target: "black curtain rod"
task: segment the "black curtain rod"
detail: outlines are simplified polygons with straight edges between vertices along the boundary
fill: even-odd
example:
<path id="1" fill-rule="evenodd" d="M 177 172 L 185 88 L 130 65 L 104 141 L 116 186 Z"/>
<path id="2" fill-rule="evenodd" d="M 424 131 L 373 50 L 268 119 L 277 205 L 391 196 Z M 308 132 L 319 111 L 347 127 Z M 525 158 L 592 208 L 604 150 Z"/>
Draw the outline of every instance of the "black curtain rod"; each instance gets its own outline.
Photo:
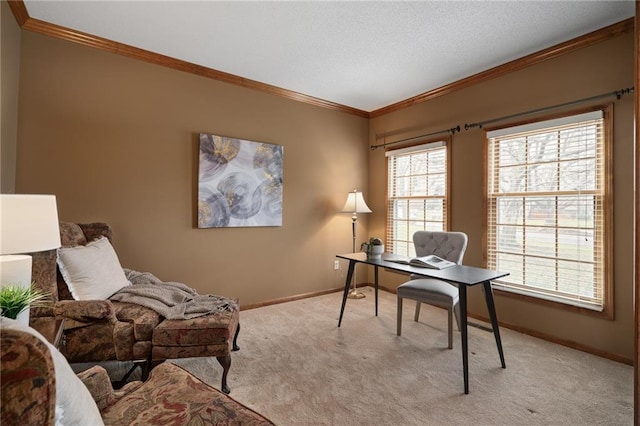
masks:
<path id="1" fill-rule="evenodd" d="M 467 124 L 464 125 L 465 130 L 469 130 L 473 128 L 482 128 L 484 125 L 518 117 L 537 113 L 574 105 L 592 101 L 608 97 L 615 96 L 619 100 L 623 95 L 634 92 L 634 87 L 627 88 L 608 93 L 582 99 L 561 104 L 550 106 L 502 117 L 475 123 Z"/>
<path id="2" fill-rule="evenodd" d="M 630 87 L 612 92 L 565 103 L 541 108 L 524 112 L 514 114 L 480 122 L 474 123 L 466 123 L 464 126 L 465 130 L 469 130 L 475 128 L 482 128 L 484 125 L 518 117 L 542 112 L 592 101 L 608 97 L 615 96 L 619 100 L 623 95 L 635 92 L 634 91 L 634 87 Z M 416 140 L 445 133 L 449 133 L 452 135 L 462 130 L 459 125 L 451 128 L 417 136 L 396 141 L 370 146 L 371 150 L 392 145 Z"/>
<path id="3" fill-rule="evenodd" d="M 416 140 L 444 133 L 449 133 L 452 135 L 456 133 L 456 132 L 460 132 L 461 129 L 459 125 L 451 128 L 430 133 L 417 136 L 396 141 L 377 145 L 371 145 L 369 149 L 374 150 L 380 147 L 387 147 L 385 146 Z"/>

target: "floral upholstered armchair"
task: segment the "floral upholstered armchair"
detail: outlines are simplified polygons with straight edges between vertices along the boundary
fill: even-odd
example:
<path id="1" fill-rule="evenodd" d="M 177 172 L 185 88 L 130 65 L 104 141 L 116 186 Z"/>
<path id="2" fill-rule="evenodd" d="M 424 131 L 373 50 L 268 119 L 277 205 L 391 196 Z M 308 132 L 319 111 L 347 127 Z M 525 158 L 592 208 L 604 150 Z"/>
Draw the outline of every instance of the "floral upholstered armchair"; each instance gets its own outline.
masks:
<path id="1" fill-rule="evenodd" d="M 43 290 L 50 292 L 54 301 L 53 308 L 32 310 L 31 324 L 36 326 L 39 321 L 50 321 L 52 316 L 65 319 L 64 343 L 60 350 L 70 362 L 96 362 L 114 360 L 126 361 L 133 360 L 147 360 L 151 358 L 153 329 L 163 320 L 158 313 L 140 306 L 105 300 L 74 300 L 57 267 L 56 251 L 35 254 L 33 265 L 33 277 L 35 284 Z M 111 241 L 113 232 L 107 224 L 75 224 L 62 222 L 60 226 L 61 241 L 62 247 L 72 247 L 85 245 L 90 241 L 103 236 Z"/>
<path id="2" fill-rule="evenodd" d="M 32 309 L 30 324 L 38 329 L 38 322 L 52 321 L 52 317 L 64 318 L 64 341 L 59 349 L 70 363 L 112 361 L 135 361 L 142 366 L 144 379 L 153 366 L 167 359 L 194 357 L 216 357 L 223 367 L 222 390 L 229 394 L 226 378 L 231 364 L 230 352 L 238 349 L 236 341 L 239 330 L 239 312 L 236 300 L 231 298 L 225 310 L 191 319 L 167 319 L 155 310 L 138 304 L 112 300 L 105 296 L 99 300 L 89 296 L 89 300 L 77 300 L 78 287 L 69 287 L 62 275 L 60 264 L 56 251 L 33 254 L 33 279 L 36 286 L 52 295 L 53 303 L 52 307 Z M 61 251 L 82 249 L 102 241 L 111 249 L 112 231 L 107 223 L 80 224 L 60 222 Z M 94 260 L 95 269 L 100 269 L 103 265 L 102 259 Z M 121 277 L 126 280 L 114 253 Z M 68 274 L 66 267 L 62 272 Z"/>

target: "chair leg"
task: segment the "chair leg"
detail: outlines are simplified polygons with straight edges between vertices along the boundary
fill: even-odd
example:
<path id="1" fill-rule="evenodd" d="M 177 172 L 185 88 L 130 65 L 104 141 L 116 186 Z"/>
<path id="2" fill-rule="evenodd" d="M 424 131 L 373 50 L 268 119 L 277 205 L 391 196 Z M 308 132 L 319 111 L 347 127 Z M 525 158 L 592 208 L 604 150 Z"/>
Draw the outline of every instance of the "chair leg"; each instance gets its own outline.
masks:
<path id="1" fill-rule="evenodd" d="M 216 357 L 219 362 L 223 368 L 222 380 L 221 389 L 225 394 L 230 394 L 230 389 L 227 384 L 227 377 L 231 364 L 231 355 L 227 355 L 223 356 Z"/>
<path id="2" fill-rule="evenodd" d="M 238 345 L 237 344 L 237 340 L 240 330 L 240 324 L 239 322 L 233 339 L 233 351 L 237 351 L 240 349 Z"/>
<path id="3" fill-rule="evenodd" d="M 416 305 L 414 317 L 414 321 L 418 322 L 421 308 L 421 303 L 420 301 L 416 301 Z"/>
<path id="4" fill-rule="evenodd" d="M 150 356 L 146 361 L 140 363 L 141 373 L 141 379 L 143 382 L 147 380 L 149 376 L 150 372 L 154 366 L 153 367 L 152 362 Z"/>
<path id="5" fill-rule="evenodd" d="M 397 336 L 401 336 L 402 318 L 403 303 L 403 299 L 402 298 L 398 296 L 397 301 Z"/>
<path id="6" fill-rule="evenodd" d="M 453 323 L 453 309 L 451 306 L 447 308 L 448 314 L 448 348 L 451 349 L 453 348 L 453 331 L 452 327 Z"/>
<path id="7" fill-rule="evenodd" d="M 112 385 L 114 389 L 118 389 L 125 385 L 133 372 L 140 366 L 141 372 L 141 380 L 145 382 L 148 377 L 148 373 L 147 360 L 144 361 L 133 361 L 133 364 L 120 380 L 116 380 L 112 381 Z"/>
<path id="8" fill-rule="evenodd" d="M 455 304 L 453 308 L 459 332 L 461 330 L 460 323 L 460 311 L 459 304 Z"/>

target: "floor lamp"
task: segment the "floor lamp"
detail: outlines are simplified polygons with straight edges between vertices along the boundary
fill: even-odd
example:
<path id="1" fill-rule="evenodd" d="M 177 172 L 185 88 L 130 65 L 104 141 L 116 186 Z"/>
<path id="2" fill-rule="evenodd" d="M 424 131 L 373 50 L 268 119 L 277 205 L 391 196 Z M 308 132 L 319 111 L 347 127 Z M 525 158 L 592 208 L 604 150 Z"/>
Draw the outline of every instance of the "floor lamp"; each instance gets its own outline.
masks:
<path id="1" fill-rule="evenodd" d="M 10 194 L 0 194 L 0 287 L 9 284 L 26 288 L 30 286 L 32 281 L 32 256 L 25 254 L 55 249 L 60 247 L 60 239 L 56 199 L 54 195 Z M 28 324 L 29 318 L 29 310 L 27 309 L 18 316 L 18 320 Z"/>
<path id="2" fill-rule="evenodd" d="M 357 213 L 370 213 L 372 212 L 367 205 L 361 192 L 355 189 L 348 194 L 347 200 L 341 212 L 344 213 L 352 213 L 352 233 L 353 243 L 352 252 L 356 253 L 356 239 L 357 217 Z M 352 290 L 349 292 L 348 297 L 354 299 L 365 298 L 364 294 L 357 291 L 356 272 L 354 268 Z"/>

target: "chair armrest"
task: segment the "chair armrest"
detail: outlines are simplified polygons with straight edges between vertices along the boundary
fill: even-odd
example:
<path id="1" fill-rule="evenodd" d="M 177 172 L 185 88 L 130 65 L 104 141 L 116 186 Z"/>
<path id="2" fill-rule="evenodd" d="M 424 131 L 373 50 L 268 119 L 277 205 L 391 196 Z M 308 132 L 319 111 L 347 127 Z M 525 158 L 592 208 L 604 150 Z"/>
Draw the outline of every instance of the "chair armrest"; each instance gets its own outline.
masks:
<path id="1" fill-rule="evenodd" d="M 55 375 L 55 370 L 52 357 L 46 344 L 33 335 L 22 331 L 2 328 L 0 332 L 0 342 L 1 354 L 0 363 L 2 365 L 0 381 L 2 386 L 1 398 L 0 425 L 53 425 L 54 421 L 56 396 Z"/>
<path id="2" fill-rule="evenodd" d="M 33 307 L 33 305 L 30 309 L 30 317 L 52 317 L 54 316 L 53 309 L 53 305 L 46 305 L 48 306 L 43 306 Z"/>
<path id="3" fill-rule="evenodd" d="M 74 320 L 80 322 L 92 322 L 96 320 L 106 320 L 113 323 L 117 321 L 113 304 L 107 300 L 92 300 L 86 301 L 65 300 L 57 302 L 54 306 L 54 313 L 56 317 L 62 317 Z"/>
<path id="4" fill-rule="evenodd" d="M 143 385 L 142 381 L 136 381 L 128 383 L 117 391 L 113 389 L 109 376 L 105 369 L 100 366 L 94 366 L 90 368 L 77 374 L 77 375 L 87 388 L 91 394 L 101 412 L 106 408 L 116 403 L 119 399 Z"/>

